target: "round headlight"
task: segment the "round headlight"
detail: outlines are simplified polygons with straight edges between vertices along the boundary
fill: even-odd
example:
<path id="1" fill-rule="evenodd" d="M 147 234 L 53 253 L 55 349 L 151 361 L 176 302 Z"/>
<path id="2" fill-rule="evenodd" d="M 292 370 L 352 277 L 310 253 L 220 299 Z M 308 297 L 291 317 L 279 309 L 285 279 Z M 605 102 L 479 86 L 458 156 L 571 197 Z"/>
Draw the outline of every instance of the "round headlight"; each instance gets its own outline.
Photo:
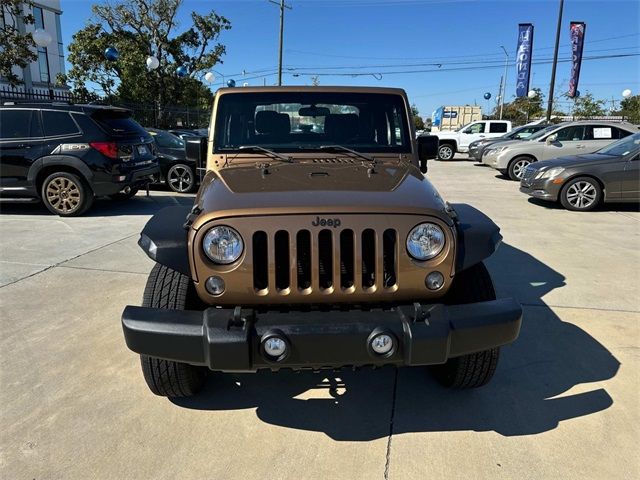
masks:
<path id="1" fill-rule="evenodd" d="M 216 263 L 223 264 L 230 264 L 234 262 L 241 256 L 244 247 L 242 238 L 238 232 L 231 227 L 223 226 L 214 226 L 205 235 L 203 241 L 203 247 L 204 251 L 209 258 Z"/>
<path id="2" fill-rule="evenodd" d="M 408 235 L 406 243 L 408 252 L 412 258 L 420 261 L 424 261 L 433 258 L 441 252 L 445 244 L 445 235 L 443 231 L 438 225 L 431 223 L 423 223 L 413 228 Z"/>

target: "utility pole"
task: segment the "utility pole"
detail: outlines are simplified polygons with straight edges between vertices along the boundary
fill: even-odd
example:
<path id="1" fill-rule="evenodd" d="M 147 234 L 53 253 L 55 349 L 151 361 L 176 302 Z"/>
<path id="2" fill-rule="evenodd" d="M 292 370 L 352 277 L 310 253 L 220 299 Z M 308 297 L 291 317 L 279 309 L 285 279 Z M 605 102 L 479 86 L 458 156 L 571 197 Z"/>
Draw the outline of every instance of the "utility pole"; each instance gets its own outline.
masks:
<path id="1" fill-rule="evenodd" d="M 503 115 L 504 99 L 506 91 L 507 76 L 508 70 L 508 63 L 509 57 L 507 52 L 504 46 L 500 46 L 505 54 L 505 61 L 503 79 L 501 79 L 501 85 L 500 104 L 500 108 L 499 119 L 502 120 Z"/>
<path id="2" fill-rule="evenodd" d="M 282 68 L 283 46 L 284 20 L 284 14 L 285 8 L 290 10 L 293 8 L 289 5 L 285 4 L 284 0 L 277 1 L 273 0 L 269 0 L 270 2 L 279 6 L 280 10 L 280 21 L 279 44 L 279 51 L 278 74 L 278 86 L 282 86 Z"/>
<path id="3" fill-rule="evenodd" d="M 553 63 L 552 67 L 551 80 L 549 92 L 548 105 L 546 117 L 546 121 L 550 122 L 553 106 L 553 102 L 555 79 L 557 63 L 559 44 L 563 12 L 563 8 L 564 0 L 560 0 L 557 29 L 556 35 L 554 55 Z"/>

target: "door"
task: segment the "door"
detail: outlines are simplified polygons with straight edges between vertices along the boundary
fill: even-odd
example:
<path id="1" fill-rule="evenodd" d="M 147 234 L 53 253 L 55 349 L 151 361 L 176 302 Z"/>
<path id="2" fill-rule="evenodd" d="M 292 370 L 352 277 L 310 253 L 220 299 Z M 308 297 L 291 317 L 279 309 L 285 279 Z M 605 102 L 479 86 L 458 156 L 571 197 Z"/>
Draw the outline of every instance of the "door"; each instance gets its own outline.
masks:
<path id="1" fill-rule="evenodd" d="M 624 175 L 621 178 L 621 200 L 633 200 L 635 201 L 640 200 L 640 154 L 637 154 L 625 163 Z"/>
<path id="2" fill-rule="evenodd" d="M 462 131 L 460 137 L 460 141 L 459 146 L 467 148 L 470 143 L 474 141 L 485 137 L 485 130 L 486 122 L 477 122 L 471 124 Z"/>
<path id="3" fill-rule="evenodd" d="M 576 155 L 586 153 L 586 143 L 584 140 L 584 125 L 568 126 L 557 131 L 555 141 L 550 142 L 546 140 L 542 160 L 546 160 L 568 155 Z"/>
<path id="4" fill-rule="evenodd" d="M 0 188 L 3 195 L 8 196 L 19 196 L 34 193 L 27 181 L 27 175 L 31 164 L 41 156 L 42 144 L 42 129 L 39 110 L 27 109 L 6 109 L 0 109 Z"/>

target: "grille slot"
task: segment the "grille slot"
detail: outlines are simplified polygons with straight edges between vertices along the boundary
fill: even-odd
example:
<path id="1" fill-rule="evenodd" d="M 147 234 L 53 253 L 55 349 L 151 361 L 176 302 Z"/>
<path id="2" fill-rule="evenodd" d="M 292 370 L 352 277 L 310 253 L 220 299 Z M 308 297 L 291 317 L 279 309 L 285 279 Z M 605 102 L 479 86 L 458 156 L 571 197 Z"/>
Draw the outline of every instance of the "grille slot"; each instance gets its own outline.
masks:
<path id="1" fill-rule="evenodd" d="M 253 279 L 254 289 L 258 291 L 264 290 L 268 288 L 268 251 L 267 234 L 262 231 L 254 232 L 253 239 Z"/>
<path id="2" fill-rule="evenodd" d="M 311 286 L 311 236 L 309 230 L 302 230 L 297 233 L 296 240 L 296 248 L 297 253 L 296 257 L 297 267 L 297 281 L 298 289 L 305 290 Z"/>
<path id="3" fill-rule="evenodd" d="M 371 229 L 367 229 L 363 231 L 361 240 L 362 272 L 362 285 L 364 289 L 372 288 L 375 284 L 376 276 L 375 266 L 376 258 L 376 238 L 375 231 Z"/>
<path id="4" fill-rule="evenodd" d="M 340 278 L 341 288 L 348 289 L 354 286 L 355 274 L 355 258 L 354 251 L 355 247 L 354 240 L 354 232 L 349 229 L 341 231 L 340 236 Z"/>
<path id="5" fill-rule="evenodd" d="M 383 238 L 383 284 L 384 288 L 392 288 L 397 282 L 397 260 L 396 256 L 397 246 L 397 238 L 396 231 L 392 229 L 388 229 L 384 231 Z"/>
<path id="6" fill-rule="evenodd" d="M 320 231 L 318 238 L 318 256 L 319 278 L 319 285 L 322 290 L 330 289 L 333 285 L 333 267 L 332 263 L 333 259 L 332 231 L 325 229 Z"/>
<path id="7" fill-rule="evenodd" d="M 277 291 L 286 290 L 290 285 L 290 267 L 289 244 L 289 232 L 282 230 L 276 232 L 274 240 L 275 260 L 275 279 Z"/>

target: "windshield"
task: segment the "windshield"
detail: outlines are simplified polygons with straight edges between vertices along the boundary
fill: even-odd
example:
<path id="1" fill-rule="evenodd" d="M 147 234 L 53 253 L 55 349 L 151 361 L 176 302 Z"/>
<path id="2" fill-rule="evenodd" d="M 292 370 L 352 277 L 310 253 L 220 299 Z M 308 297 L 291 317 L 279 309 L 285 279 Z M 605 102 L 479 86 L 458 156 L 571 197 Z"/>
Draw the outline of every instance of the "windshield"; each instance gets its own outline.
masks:
<path id="1" fill-rule="evenodd" d="M 287 152 L 305 150 L 319 150 L 321 146 L 340 145 L 361 152 L 381 153 L 394 152 L 411 153 L 411 143 L 404 100 L 401 95 L 372 93 L 324 92 L 283 92 L 228 93 L 220 96 L 217 106 L 214 148 L 216 152 L 238 151 L 240 146 L 257 146 L 275 151 Z"/>
<path id="2" fill-rule="evenodd" d="M 613 143 L 597 151 L 596 153 L 601 155 L 622 156 L 632 152 L 640 152 L 640 133 L 637 133 Z"/>
<path id="3" fill-rule="evenodd" d="M 153 130 L 149 131 L 159 147 L 166 148 L 184 148 L 185 142 L 180 138 L 168 132 Z"/>
<path id="4" fill-rule="evenodd" d="M 559 125 L 553 125 L 545 128 L 533 134 L 525 139 L 523 140 L 535 140 L 542 137 L 548 133 L 557 129 L 561 126 Z"/>

